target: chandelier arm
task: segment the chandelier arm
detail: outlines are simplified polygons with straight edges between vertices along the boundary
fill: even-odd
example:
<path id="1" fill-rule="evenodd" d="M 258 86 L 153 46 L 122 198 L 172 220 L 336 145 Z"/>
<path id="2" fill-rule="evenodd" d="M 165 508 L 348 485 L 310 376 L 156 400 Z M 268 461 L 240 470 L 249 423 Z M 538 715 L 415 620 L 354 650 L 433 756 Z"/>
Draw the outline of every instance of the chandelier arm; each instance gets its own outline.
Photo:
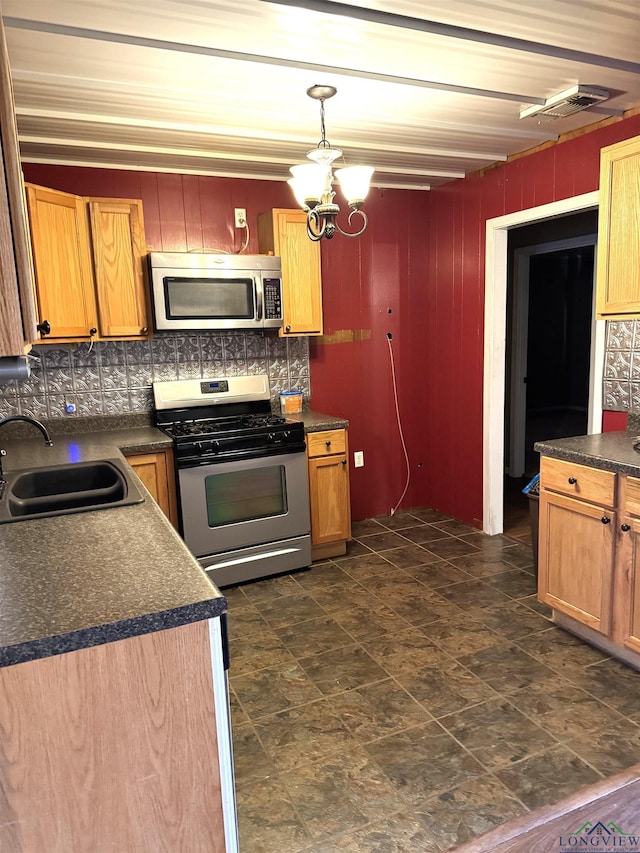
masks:
<path id="1" fill-rule="evenodd" d="M 307 219 L 306 224 L 308 237 L 313 241 L 320 241 L 325 234 L 327 221 L 323 216 L 322 220 L 315 210 L 312 209 L 307 212 Z"/>
<path id="2" fill-rule="evenodd" d="M 358 237 L 362 235 L 366 228 L 368 223 L 368 218 L 365 212 L 360 209 L 353 209 L 348 216 L 348 223 L 350 226 L 352 218 L 355 214 L 359 214 L 362 218 L 363 222 L 362 226 L 359 231 L 352 233 L 344 231 L 336 221 L 335 226 L 342 235 L 346 237 Z"/>

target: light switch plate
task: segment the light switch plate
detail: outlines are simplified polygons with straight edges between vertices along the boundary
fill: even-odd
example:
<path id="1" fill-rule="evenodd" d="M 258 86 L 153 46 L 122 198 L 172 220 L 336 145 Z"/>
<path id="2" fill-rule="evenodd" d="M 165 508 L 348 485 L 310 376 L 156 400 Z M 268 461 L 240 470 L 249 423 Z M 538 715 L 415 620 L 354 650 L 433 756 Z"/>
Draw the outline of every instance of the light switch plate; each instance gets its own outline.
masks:
<path id="1" fill-rule="evenodd" d="M 354 466 L 357 468 L 364 467 L 364 455 L 363 451 L 354 451 Z"/>

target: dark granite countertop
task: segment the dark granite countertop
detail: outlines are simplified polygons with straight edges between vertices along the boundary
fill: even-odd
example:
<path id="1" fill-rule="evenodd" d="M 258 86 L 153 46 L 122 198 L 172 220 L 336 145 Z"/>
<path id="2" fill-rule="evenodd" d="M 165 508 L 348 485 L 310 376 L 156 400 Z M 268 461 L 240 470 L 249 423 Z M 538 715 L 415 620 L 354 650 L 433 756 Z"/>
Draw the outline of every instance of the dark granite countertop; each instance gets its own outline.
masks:
<path id="1" fill-rule="evenodd" d="M 286 417 L 291 420 L 300 421 L 304 424 L 305 429 L 305 433 L 322 431 L 334 429 L 347 429 L 350 423 L 344 419 L 320 413 L 310 410 L 303 410 L 302 412 L 294 414 L 287 414 Z"/>
<path id="2" fill-rule="evenodd" d="M 640 454 L 633 449 L 633 443 L 637 437 L 637 433 L 627 430 L 598 434 L 536 442 L 533 448 L 542 455 L 579 463 L 606 470 L 640 477 Z"/>
<path id="3" fill-rule="evenodd" d="M 220 615 L 226 611 L 226 600 L 214 586 L 138 479 L 147 500 L 136 505 L 0 524 L 0 666 L 6 666 L 168 628 Z M 0 446 L 8 451 L 3 463 L 6 471 L 70 462 L 121 457 L 121 452 L 148 452 L 172 445 L 171 440 L 152 426 L 54 436 L 54 447 L 46 447 L 40 436 L 28 439 L 8 440 L 0 432 Z"/>

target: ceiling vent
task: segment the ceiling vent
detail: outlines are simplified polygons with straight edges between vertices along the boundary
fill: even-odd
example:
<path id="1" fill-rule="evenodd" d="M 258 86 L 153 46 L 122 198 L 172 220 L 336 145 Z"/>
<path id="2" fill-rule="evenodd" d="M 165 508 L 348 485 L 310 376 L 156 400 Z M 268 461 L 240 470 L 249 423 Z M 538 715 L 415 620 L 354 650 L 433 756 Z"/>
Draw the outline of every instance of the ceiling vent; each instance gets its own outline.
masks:
<path id="1" fill-rule="evenodd" d="M 561 118 L 566 117 L 608 99 L 610 94 L 608 90 L 600 87 L 576 85 L 548 98 L 543 105 L 535 105 L 523 107 L 520 112 L 520 119 L 536 115 L 543 115 L 555 118 Z"/>

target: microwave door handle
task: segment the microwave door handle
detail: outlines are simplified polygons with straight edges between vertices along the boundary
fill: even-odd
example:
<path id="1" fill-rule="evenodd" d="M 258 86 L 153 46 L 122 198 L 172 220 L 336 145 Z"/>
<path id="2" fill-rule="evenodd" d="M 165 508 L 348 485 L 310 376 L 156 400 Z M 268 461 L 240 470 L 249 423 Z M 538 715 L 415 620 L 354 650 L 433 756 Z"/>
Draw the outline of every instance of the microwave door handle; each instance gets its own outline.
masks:
<path id="1" fill-rule="evenodd" d="M 263 317 L 263 289 L 262 280 L 257 277 L 255 286 L 256 294 L 256 321 L 262 321 Z"/>

